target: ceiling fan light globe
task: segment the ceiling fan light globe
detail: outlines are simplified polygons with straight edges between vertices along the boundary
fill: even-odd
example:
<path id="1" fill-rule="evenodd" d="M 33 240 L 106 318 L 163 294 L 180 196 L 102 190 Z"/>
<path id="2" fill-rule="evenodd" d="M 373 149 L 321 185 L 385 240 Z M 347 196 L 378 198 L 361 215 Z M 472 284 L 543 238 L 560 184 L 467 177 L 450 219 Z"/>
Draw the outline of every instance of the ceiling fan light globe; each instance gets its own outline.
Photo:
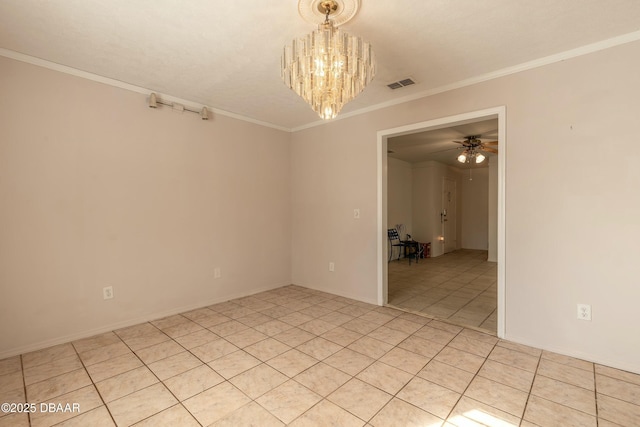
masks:
<path id="1" fill-rule="evenodd" d="M 485 160 L 485 156 L 483 154 L 479 153 L 477 155 L 476 153 L 475 161 L 477 164 L 481 163 Z"/>
<path id="2" fill-rule="evenodd" d="M 466 155 L 463 153 L 464 154 L 460 154 L 457 159 L 460 163 L 465 163 L 467 159 Z"/>

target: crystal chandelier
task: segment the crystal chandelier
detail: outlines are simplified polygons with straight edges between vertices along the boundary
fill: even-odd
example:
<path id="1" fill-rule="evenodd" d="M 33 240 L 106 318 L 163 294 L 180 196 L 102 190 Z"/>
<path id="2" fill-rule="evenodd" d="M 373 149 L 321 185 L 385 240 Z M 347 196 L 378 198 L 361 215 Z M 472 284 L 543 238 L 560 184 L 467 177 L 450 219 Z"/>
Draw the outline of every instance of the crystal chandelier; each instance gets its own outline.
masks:
<path id="1" fill-rule="evenodd" d="M 326 1 L 310 0 L 324 16 L 324 22 L 320 23 L 317 30 L 300 39 L 294 39 L 291 46 L 285 46 L 282 58 L 282 78 L 286 85 L 302 97 L 323 120 L 333 119 L 346 103 L 355 98 L 375 76 L 375 58 L 370 44 L 358 37 L 352 36 L 340 30 L 329 17 L 335 13 L 340 13 L 340 4 L 336 1 Z M 356 7 L 349 19 L 357 12 L 357 0 L 350 0 Z M 299 10 L 302 11 L 304 0 L 299 0 Z"/>

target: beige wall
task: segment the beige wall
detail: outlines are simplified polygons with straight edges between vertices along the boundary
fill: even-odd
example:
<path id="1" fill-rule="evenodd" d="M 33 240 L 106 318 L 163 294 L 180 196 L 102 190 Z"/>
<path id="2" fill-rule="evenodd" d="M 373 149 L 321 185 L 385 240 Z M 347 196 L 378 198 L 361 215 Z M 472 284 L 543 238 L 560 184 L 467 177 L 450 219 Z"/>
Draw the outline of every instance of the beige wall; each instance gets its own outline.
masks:
<path id="1" fill-rule="evenodd" d="M 406 234 L 413 234 L 412 219 L 412 165 L 404 161 L 392 158 L 388 158 L 387 166 L 388 168 L 388 205 L 387 228 L 395 228 L 397 224 L 404 224 Z M 405 239 L 405 235 L 400 238 Z"/>
<path id="2" fill-rule="evenodd" d="M 637 261 L 637 244 L 640 240 L 640 152 L 637 147 L 638 100 L 640 96 L 640 43 L 636 42 L 460 89 L 296 132 L 292 146 L 293 254 L 292 276 L 295 283 L 373 302 L 377 300 L 377 179 L 376 156 L 377 131 L 497 106 L 506 105 L 506 337 L 515 341 L 640 372 L 640 335 L 635 332 L 637 304 L 640 299 L 640 265 Z M 576 303 L 593 304 L 593 322 L 576 320 Z M 354 222 L 350 211 L 359 206 L 363 218 Z M 336 263 L 336 273 L 329 273 L 325 265 L 330 259 Z"/>
<path id="3" fill-rule="evenodd" d="M 142 95 L 0 57 L 0 311 L 0 357 L 189 309 L 291 283 L 290 134 L 220 116 L 207 123 L 192 113 L 177 114 L 169 108 L 149 109 Z M 113 285 L 115 298 L 105 301 L 102 297 L 102 287 Z M 215 267 L 221 268 L 221 278 L 213 280 Z"/>
<path id="4" fill-rule="evenodd" d="M 460 239 L 462 248 L 469 249 L 488 250 L 488 231 L 489 219 L 488 215 L 489 191 L 489 167 L 472 170 L 471 175 L 472 179 L 470 181 L 468 171 L 463 171 L 460 176 L 461 198 L 461 205 L 458 209 L 459 217 L 461 221 L 461 234 Z"/>

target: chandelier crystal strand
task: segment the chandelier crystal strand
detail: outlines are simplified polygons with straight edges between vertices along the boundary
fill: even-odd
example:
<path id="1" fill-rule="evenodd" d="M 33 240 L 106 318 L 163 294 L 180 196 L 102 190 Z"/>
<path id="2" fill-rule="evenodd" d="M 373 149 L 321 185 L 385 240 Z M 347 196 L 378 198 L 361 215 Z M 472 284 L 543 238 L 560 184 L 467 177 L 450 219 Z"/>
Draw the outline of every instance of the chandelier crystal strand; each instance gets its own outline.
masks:
<path id="1" fill-rule="evenodd" d="M 355 98 L 375 76 L 375 59 L 371 46 L 360 38 L 349 35 L 333 25 L 332 20 L 326 19 L 316 30 L 305 37 L 293 41 L 291 46 L 285 46 L 282 58 L 282 76 L 284 83 L 300 96 L 325 120 L 334 118 L 345 104 Z"/>

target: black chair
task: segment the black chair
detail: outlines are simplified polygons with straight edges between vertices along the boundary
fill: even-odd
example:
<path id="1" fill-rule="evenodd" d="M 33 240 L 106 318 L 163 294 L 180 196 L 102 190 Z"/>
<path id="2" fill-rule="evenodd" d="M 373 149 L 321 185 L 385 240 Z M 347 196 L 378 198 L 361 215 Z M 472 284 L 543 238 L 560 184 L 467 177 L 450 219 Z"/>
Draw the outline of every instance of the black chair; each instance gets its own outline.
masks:
<path id="1" fill-rule="evenodd" d="M 388 229 L 389 249 L 389 257 L 388 261 L 391 261 L 392 256 L 394 247 L 398 247 L 398 261 L 400 258 L 401 252 L 406 246 L 400 239 L 397 229 Z"/>

